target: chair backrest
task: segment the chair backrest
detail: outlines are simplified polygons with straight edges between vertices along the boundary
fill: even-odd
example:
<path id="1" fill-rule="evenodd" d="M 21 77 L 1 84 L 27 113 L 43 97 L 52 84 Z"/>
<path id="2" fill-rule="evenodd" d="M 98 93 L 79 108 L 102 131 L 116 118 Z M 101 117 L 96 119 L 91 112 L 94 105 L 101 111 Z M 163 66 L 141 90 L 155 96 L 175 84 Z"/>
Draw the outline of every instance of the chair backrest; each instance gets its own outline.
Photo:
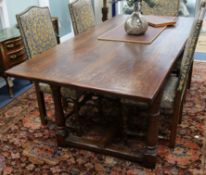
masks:
<path id="1" fill-rule="evenodd" d="M 179 10 L 180 0 L 147 0 L 153 2 L 155 5 L 152 7 L 151 7 L 144 1 L 143 0 L 141 10 L 144 15 L 152 15 L 169 16 L 177 16 L 179 12 Z"/>
<path id="2" fill-rule="evenodd" d="M 191 65 L 193 61 L 193 58 L 194 54 L 198 39 L 201 29 L 205 13 L 206 9 L 206 7 L 205 6 L 201 6 L 197 16 L 196 17 L 193 23 L 193 25 L 192 29 L 190 33 L 190 35 L 186 43 L 185 49 L 182 60 L 181 64 L 180 73 L 180 79 L 179 83 L 178 90 L 182 90 L 186 85 L 187 79 Z"/>
<path id="3" fill-rule="evenodd" d="M 92 7 L 91 0 L 77 0 L 69 4 L 69 10 L 72 21 L 74 32 L 75 36 L 76 35 L 85 31 L 94 26 L 95 26 L 95 19 L 94 12 Z"/>
<path id="4" fill-rule="evenodd" d="M 26 50 L 29 58 L 30 58 L 47 50 L 57 45 L 57 41 L 53 26 L 49 9 L 46 7 L 42 7 L 32 6 L 21 13 L 16 15 L 16 17 L 20 32 L 23 39 Z"/>

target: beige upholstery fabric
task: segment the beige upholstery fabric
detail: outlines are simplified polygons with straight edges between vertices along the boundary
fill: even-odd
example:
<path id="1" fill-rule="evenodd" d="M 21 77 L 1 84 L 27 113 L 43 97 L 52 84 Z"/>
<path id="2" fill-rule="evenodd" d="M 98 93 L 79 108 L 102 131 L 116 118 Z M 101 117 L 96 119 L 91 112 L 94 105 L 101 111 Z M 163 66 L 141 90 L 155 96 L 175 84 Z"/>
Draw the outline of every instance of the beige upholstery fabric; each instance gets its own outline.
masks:
<path id="1" fill-rule="evenodd" d="M 154 15 L 171 16 L 177 16 L 179 11 L 179 7 L 180 1 L 178 0 L 154 0 L 152 1 L 156 4 L 155 5 L 154 7 L 149 7 L 149 5 L 143 1 L 142 3 L 142 7 L 141 10 L 143 14 L 148 15 Z"/>
<path id="2" fill-rule="evenodd" d="M 66 88 L 62 87 L 61 90 L 61 95 L 66 98 L 76 99 L 76 91 L 69 88 Z M 39 84 L 40 86 L 40 90 L 45 93 L 51 93 L 51 89 L 49 85 L 45 83 L 41 83 Z"/>
<path id="3" fill-rule="evenodd" d="M 178 88 L 178 90 L 182 90 L 182 89 L 184 86 L 186 80 L 186 76 L 188 76 L 188 73 L 191 65 L 193 61 L 193 57 L 196 46 L 200 32 L 203 21 L 203 20 L 205 13 L 205 7 L 201 7 L 201 8 L 198 14 L 196 19 L 194 20 L 193 25 L 190 36 L 187 41 L 185 49 L 182 60 L 180 72 L 180 82 Z"/>
<path id="4" fill-rule="evenodd" d="M 75 35 L 76 35 L 85 31 L 94 26 L 95 26 L 95 19 L 93 10 L 91 2 L 91 0 L 76 0 L 76 1 L 69 4 L 69 10 L 72 21 L 74 31 Z"/>
<path id="5" fill-rule="evenodd" d="M 21 35 L 22 35 L 25 47 L 26 47 L 27 53 L 29 57 L 30 58 L 47 50 L 57 45 L 57 42 L 55 33 L 53 27 L 49 10 L 47 7 L 42 8 L 33 6 L 24 12 L 20 14 L 16 15 L 17 20 Z"/>

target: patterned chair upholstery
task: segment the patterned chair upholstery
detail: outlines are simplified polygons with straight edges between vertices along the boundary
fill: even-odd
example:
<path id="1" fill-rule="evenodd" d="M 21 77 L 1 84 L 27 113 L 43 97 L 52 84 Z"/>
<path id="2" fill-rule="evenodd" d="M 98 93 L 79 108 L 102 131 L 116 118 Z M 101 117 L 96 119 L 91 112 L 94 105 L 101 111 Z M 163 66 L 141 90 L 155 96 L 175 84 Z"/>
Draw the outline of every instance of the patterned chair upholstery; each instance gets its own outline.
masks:
<path id="1" fill-rule="evenodd" d="M 95 26 L 95 19 L 93 10 L 91 2 L 91 0 L 77 0 L 69 4 L 69 10 L 72 21 L 74 32 L 75 36 L 76 35 L 85 31 L 94 26 Z"/>
<path id="2" fill-rule="evenodd" d="M 141 12 L 145 15 L 152 15 L 169 16 L 177 16 L 179 12 L 180 0 L 146 0 L 148 1 L 144 0 L 141 3 Z M 134 7 L 132 5 L 131 7 L 126 4 L 123 8 L 123 11 L 127 14 L 131 14 L 133 11 Z"/>
<path id="3" fill-rule="evenodd" d="M 148 15 L 152 15 L 169 16 L 177 16 L 179 11 L 179 7 L 180 1 L 178 0 L 153 0 L 154 4 L 155 4 L 154 7 L 150 7 L 148 4 L 143 1 L 142 3 L 142 7 L 141 9 L 143 14 Z"/>
<path id="4" fill-rule="evenodd" d="M 181 120 L 182 116 L 182 112 L 183 104 L 185 97 L 187 86 L 189 79 L 189 72 L 190 72 L 193 60 L 193 57 L 197 42 L 198 38 L 201 28 L 206 9 L 204 5 L 201 9 L 198 15 L 198 17 L 194 20 L 192 29 L 190 35 L 190 36 L 187 41 L 186 45 L 181 64 L 181 68 L 179 77 L 175 76 L 172 73 L 171 75 L 167 81 L 165 88 L 164 86 L 163 94 L 160 107 L 161 109 L 161 113 L 165 116 L 170 116 L 170 121 L 171 125 L 169 143 L 170 147 L 174 148 L 176 137 L 177 127 L 179 120 Z M 127 107 L 127 105 L 134 105 L 139 109 L 148 109 L 148 108 L 147 104 L 138 102 L 133 100 L 123 99 L 121 101 L 124 107 Z"/>
<path id="5" fill-rule="evenodd" d="M 31 7 L 25 12 L 16 16 L 20 31 L 24 41 L 26 50 L 29 57 L 30 58 L 47 50 L 57 45 L 57 42 L 55 33 L 52 25 L 50 13 L 48 8 Z"/>
<path id="6" fill-rule="evenodd" d="M 46 7 L 40 7 L 32 6 L 23 12 L 19 14 L 16 15 L 17 20 L 19 28 L 29 59 L 30 58 L 43 52 L 57 45 L 57 38 L 54 30 L 50 13 L 48 8 Z M 49 85 L 44 83 L 35 83 L 36 90 L 37 94 L 37 99 L 39 107 L 42 124 L 46 124 L 46 112 L 43 93 L 51 93 L 51 90 Z M 68 88 L 61 88 L 61 91 L 62 97 L 76 99 L 76 93 L 75 91 Z"/>

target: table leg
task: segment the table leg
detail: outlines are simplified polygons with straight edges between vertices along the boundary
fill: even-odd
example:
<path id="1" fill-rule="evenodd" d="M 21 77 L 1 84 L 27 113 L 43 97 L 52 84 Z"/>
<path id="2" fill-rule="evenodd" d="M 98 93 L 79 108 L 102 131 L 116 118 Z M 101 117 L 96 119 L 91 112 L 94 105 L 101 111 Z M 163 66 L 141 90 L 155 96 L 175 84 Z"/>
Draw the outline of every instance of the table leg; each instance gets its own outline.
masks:
<path id="1" fill-rule="evenodd" d="M 61 101 L 61 97 L 60 86 L 52 85 L 50 85 L 52 92 L 53 98 L 55 109 L 55 121 L 57 125 L 57 130 L 56 134 L 57 140 L 57 144 L 60 146 L 65 146 L 65 140 L 67 136 L 67 133 L 65 125 L 65 119 L 62 105 Z"/>
<path id="2" fill-rule="evenodd" d="M 162 95 L 160 92 L 159 94 L 156 99 L 155 99 L 151 105 L 149 113 L 149 122 L 147 134 L 146 139 L 146 149 L 144 153 L 144 165 L 150 168 L 155 168 L 156 161 L 157 157 L 158 136 L 159 128 L 160 107 L 160 103 Z"/>
<path id="3" fill-rule="evenodd" d="M 41 123 L 44 125 L 48 124 L 47 123 L 47 114 L 45 105 L 44 94 L 40 89 L 39 84 L 39 82 L 34 82 L 36 92 L 38 107 L 40 115 Z"/>

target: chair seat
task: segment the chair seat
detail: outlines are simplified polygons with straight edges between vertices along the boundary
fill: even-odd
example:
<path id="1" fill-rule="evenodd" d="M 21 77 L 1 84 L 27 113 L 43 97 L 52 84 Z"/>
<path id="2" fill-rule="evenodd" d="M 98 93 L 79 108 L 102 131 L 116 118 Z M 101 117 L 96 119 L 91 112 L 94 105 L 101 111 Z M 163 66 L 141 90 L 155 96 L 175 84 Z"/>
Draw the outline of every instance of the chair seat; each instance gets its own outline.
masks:
<path id="1" fill-rule="evenodd" d="M 174 76 L 170 76 L 169 80 L 168 80 L 164 89 L 163 95 L 161 101 L 161 111 L 164 113 L 172 113 L 173 111 L 173 105 L 175 97 L 177 86 L 179 81 L 178 77 Z"/>
<path id="2" fill-rule="evenodd" d="M 173 107 L 172 109 L 175 96 L 176 90 L 178 83 L 178 77 L 174 76 L 170 76 L 170 78 L 168 80 L 164 89 L 163 95 L 161 101 L 161 111 L 164 113 L 172 113 Z M 134 105 L 138 107 L 140 109 L 148 109 L 148 104 L 143 102 L 140 102 L 135 100 L 125 99 L 121 99 L 121 102 L 124 104 Z"/>
<path id="3" fill-rule="evenodd" d="M 76 91 L 69 88 L 61 87 L 61 95 L 66 98 L 70 98 L 75 100 L 76 98 L 77 100 L 77 96 Z M 41 91 L 45 93 L 50 93 L 51 95 L 51 89 L 49 85 L 45 83 L 39 83 L 40 89 Z"/>

